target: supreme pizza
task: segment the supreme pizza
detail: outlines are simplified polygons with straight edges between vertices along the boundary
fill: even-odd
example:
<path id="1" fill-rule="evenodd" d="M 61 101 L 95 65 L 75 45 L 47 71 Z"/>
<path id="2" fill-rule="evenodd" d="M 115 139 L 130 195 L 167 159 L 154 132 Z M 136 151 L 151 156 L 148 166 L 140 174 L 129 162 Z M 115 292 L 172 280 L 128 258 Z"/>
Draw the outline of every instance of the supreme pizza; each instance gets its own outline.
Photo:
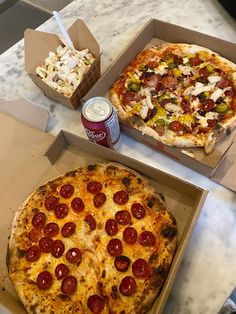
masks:
<path id="1" fill-rule="evenodd" d="M 170 43 L 152 47 L 140 52 L 136 57 L 126 68 L 111 88 L 111 101 L 117 109 L 119 117 L 121 121 L 160 141 L 168 145 L 180 147 L 203 147 L 207 154 L 212 152 L 217 141 L 232 130 L 236 123 L 236 65 L 211 50 L 196 45 L 179 43 L 174 45 Z"/>
<path id="2" fill-rule="evenodd" d="M 37 189 L 19 208 L 15 217 L 9 242 L 8 263 L 9 275 L 16 290 L 28 313 L 102 313 L 113 314 L 144 313 L 150 308 L 164 283 L 176 248 L 177 238 L 177 227 L 175 218 L 167 209 L 162 195 L 157 192 L 145 179 L 135 172 L 117 163 L 102 163 L 79 168 L 50 181 Z"/>

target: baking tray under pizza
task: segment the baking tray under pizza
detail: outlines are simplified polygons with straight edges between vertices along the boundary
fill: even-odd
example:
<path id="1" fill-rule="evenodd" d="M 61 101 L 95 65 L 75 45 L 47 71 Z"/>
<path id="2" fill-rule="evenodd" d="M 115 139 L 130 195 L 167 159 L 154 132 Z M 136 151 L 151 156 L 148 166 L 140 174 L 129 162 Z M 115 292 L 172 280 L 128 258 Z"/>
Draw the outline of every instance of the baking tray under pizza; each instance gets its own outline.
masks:
<path id="1" fill-rule="evenodd" d="M 168 208 L 175 217 L 178 225 L 178 246 L 167 277 L 164 285 L 160 293 L 152 307 L 148 313 L 152 314 L 157 313 L 161 313 L 163 310 L 185 251 L 187 245 L 189 241 L 207 194 L 205 190 L 158 170 L 146 165 L 131 158 L 127 157 L 96 144 L 90 142 L 66 131 L 61 131 L 57 137 L 55 138 L 44 156 L 41 155 L 42 147 L 36 151 L 35 156 L 24 170 L 25 183 L 28 185 L 29 194 L 37 187 L 47 181 L 75 168 L 101 162 L 105 162 L 109 161 L 118 162 L 136 171 L 149 180 L 164 196 Z M 1 271 L 0 277 L 4 278 L 4 291 L 0 295 L 0 307 L 7 308 L 12 313 L 25 313 L 25 309 L 17 302 L 17 297 L 15 294 L 7 274 Z M 1 258 L 4 258 L 5 252 L 1 252 Z"/>

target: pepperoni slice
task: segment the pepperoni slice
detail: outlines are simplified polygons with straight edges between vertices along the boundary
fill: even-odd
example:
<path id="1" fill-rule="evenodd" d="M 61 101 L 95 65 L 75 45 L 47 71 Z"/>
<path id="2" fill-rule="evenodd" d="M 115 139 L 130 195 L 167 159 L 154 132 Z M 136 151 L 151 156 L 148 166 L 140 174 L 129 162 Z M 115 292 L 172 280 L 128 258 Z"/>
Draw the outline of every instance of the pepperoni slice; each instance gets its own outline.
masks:
<path id="1" fill-rule="evenodd" d="M 57 258 L 61 257 L 65 250 L 65 248 L 64 243 L 60 240 L 56 240 L 52 243 L 51 248 L 51 254 L 56 258 Z"/>
<path id="2" fill-rule="evenodd" d="M 96 181 L 92 181 L 88 183 L 87 186 L 87 191 L 93 194 L 96 194 L 102 190 L 102 184 Z"/>
<path id="3" fill-rule="evenodd" d="M 72 209 L 76 212 L 80 212 L 83 211 L 83 210 L 85 207 L 83 200 L 81 198 L 77 197 L 78 198 L 74 198 L 71 203 L 71 205 Z"/>
<path id="4" fill-rule="evenodd" d="M 215 104 L 213 100 L 209 99 L 204 99 L 206 100 L 203 100 L 201 104 L 201 108 L 206 112 L 213 110 L 215 108 Z"/>
<path id="5" fill-rule="evenodd" d="M 213 127 L 216 126 L 217 122 L 217 120 L 215 119 L 207 119 L 207 123 L 209 127 Z"/>
<path id="6" fill-rule="evenodd" d="M 74 234 L 76 228 L 76 224 L 73 222 L 68 222 L 65 224 L 64 225 L 61 230 L 61 233 L 63 237 L 68 237 L 72 235 L 73 234 Z"/>
<path id="7" fill-rule="evenodd" d="M 146 211 L 142 204 L 138 203 L 134 203 L 133 205 L 132 203 L 131 210 L 131 211 L 133 215 L 136 219 L 141 219 L 145 217 L 146 213 Z"/>
<path id="8" fill-rule="evenodd" d="M 46 222 L 46 216 L 43 212 L 39 212 L 35 214 L 32 219 L 32 225 L 36 228 L 43 228 Z"/>
<path id="9" fill-rule="evenodd" d="M 123 211 L 119 211 L 115 214 L 115 218 L 117 222 L 121 225 L 126 225 L 130 223 L 131 221 L 131 217 L 130 213 L 126 210 L 121 210 Z"/>
<path id="10" fill-rule="evenodd" d="M 68 213 L 68 209 L 67 205 L 62 203 L 63 204 L 59 204 L 55 207 L 54 211 L 55 215 L 58 219 L 62 219 L 67 216 Z"/>
<path id="11" fill-rule="evenodd" d="M 89 226 L 91 231 L 95 230 L 96 228 L 96 221 L 94 217 L 90 214 L 88 214 L 84 219 L 84 220 Z"/>
<path id="12" fill-rule="evenodd" d="M 208 78 L 209 74 L 209 73 L 206 67 L 202 68 L 199 70 L 199 73 L 200 77 L 206 80 Z"/>
<path id="13" fill-rule="evenodd" d="M 135 293 L 137 285 L 135 279 L 133 277 L 129 276 L 123 278 L 119 287 L 119 290 L 122 295 L 126 296 L 130 296 Z"/>
<path id="14" fill-rule="evenodd" d="M 48 237 L 44 237 L 40 239 L 39 243 L 39 247 L 42 252 L 47 253 L 51 252 L 51 248 L 53 243 L 53 239 L 52 239 Z"/>
<path id="15" fill-rule="evenodd" d="M 117 270 L 123 272 L 127 271 L 128 268 L 130 264 L 130 259 L 126 256 L 120 255 L 115 258 L 114 264 Z"/>
<path id="16" fill-rule="evenodd" d="M 190 65 L 192 66 L 196 66 L 201 64 L 202 63 L 201 59 L 197 57 L 192 57 L 194 58 L 190 58 L 189 61 Z"/>
<path id="17" fill-rule="evenodd" d="M 105 202 L 106 200 L 106 195 L 104 193 L 100 192 L 96 194 L 93 199 L 94 206 L 97 208 L 101 207 Z"/>
<path id="18" fill-rule="evenodd" d="M 38 242 L 40 239 L 42 235 L 42 230 L 40 229 L 34 228 L 32 229 L 31 229 L 28 235 L 29 240 L 31 240 L 33 242 Z"/>
<path id="19" fill-rule="evenodd" d="M 123 232 L 123 238 L 126 243 L 131 245 L 135 243 L 137 239 L 138 235 L 136 229 L 132 227 L 127 227 Z"/>
<path id="20" fill-rule="evenodd" d="M 116 238 L 115 239 L 111 239 L 108 244 L 107 246 L 107 250 L 110 255 L 114 257 L 115 257 L 122 254 L 123 250 L 123 246 L 121 240 L 120 240 Z"/>
<path id="21" fill-rule="evenodd" d="M 32 246 L 28 248 L 26 252 L 26 259 L 31 262 L 35 261 L 39 259 L 41 254 L 40 250 L 38 246 Z"/>
<path id="22" fill-rule="evenodd" d="M 74 191 L 74 187 L 70 184 L 65 184 L 67 185 L 63 185 L 60 190 L 60 195 L 64 198 L 69 198 L 73 195 Z"/>
<path id="23" fill-rule="evenodd" d="M 87 305 L 89 309 L 92 313 L 98 314 L 101 313 L 104 307 L 104 301 L 100 296 L 96 295 L 93 295 L 89 297 L 87 301 Z"/>
<path id="24" fill-rule="evenodd" d="M 54 209 L 58 203 L 59 199 L 57 197 L 53 196 L 50 196 L 46 198 L 44 202 L 44 205 L 46 209 L 50 211 L 50 210 L 54 210 Z"/>
<path id="25" fill-rule="evenodd" d="M 55 237 L 59 232 L 59 226 L 55 223 L 48 223 L 44 228 L 44 234 L 49 237 Z"/>
<path id="26" fill-rule="evenodd" d="M 178 132 L 183 130 L 183 124 L 178 121 L 172 121 L 169 125 L 169 129 L 175 132 Z"/>
<path id="27" fill-rule="evenodd" d="M 66 276 L 67 276 L 68 272 L 69 274 L 69 269 L 65 264 L 61 263 L 62 264 L 59 264 L 56 266 L 55 273 L 56 276 L 59 280 Z"/>
<path id="28" fill-rule="evenodd" d="M 128 194 L 124 191 L 121 190 L 121 191 L 116 192 L 113 197 L 113 201 L 117 204 L 121 205 L 125 204 L 128 200 L 129 198 Z"/>
<path id="29" fill-rule="evenodd" d="M 152 232 L 150 231 L 144 231 L 139 235 L 138 240 L 139 244 L 143 246 L 153 246 L 155 243 L 156 239 Z"/>
<path id="30" fill-rule="evenodd" d="M 79 265 L 82 259 L 82 257 L 81 252 L 79 248 L 72 248 L 68 250 L 66 254 L 66 259 L 71 263 L 75 263 Z"/>
<path id="31" fill-rule="evenodd" d="M 71 295 L 72 294 L 76 291 L 77 285 L 77 279 L 73 276 L 68 276 L 64 278 L 62 282 L 61 289 L 61 290 L 63 293 Z"/>
<path id="32" fill-rule="evenodd" d="M 105 226 L 105 229 L 108 235 L 112 236 L 116 234 L 118 231 L 118 224 L 116 220 L 112 219 L 108 219 Z"/>
<path id="33" fill-rule="evenodd" d="M 132 266 L 132 271 L 134 276 L 138 278 L 147 278 L 149 274 L 149 267 L 147 262 L 143 259 L 137 259 Z"/>
<path id="34" fill-rule="evenodd" d="M 44 271 L 40 273 L 37 277 L 37 285 L 40 290 L 46 290 L 50 288 L 53 282 L 53 278 L 51 274 L 47 271 Z"/>

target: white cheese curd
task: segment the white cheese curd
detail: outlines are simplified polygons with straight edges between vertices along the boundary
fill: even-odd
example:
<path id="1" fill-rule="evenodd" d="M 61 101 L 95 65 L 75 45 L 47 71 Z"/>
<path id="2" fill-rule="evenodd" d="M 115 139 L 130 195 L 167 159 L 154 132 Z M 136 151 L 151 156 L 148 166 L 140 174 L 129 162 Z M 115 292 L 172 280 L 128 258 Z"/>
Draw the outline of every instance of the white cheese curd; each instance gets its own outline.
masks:
<path id="1" fill-rule="evenodd" d="M 191 73 L 192 67 L 191 66 L 187 66 L 179 65 L 178 67 L 181 72 L 185 75 L 190 75 Z"/>
<path id="2" fill-rule="evenodd" d="M 213 119 L 213 120 L 218 118 L 219 117 L 219 113 L 210 111 L 211 112 L 207 112 L 205 116 L 207 120 L 208 119 Z"/>
<path id="3" fill-rule="evenodd" d="M 193 107 L 194 112 L 198 111 L 199 109 L 199 107 L 200 103 L 198 98 L 196 99 L 190 103 L 191 107 L 192 109 Z"/>
<path id="4" fill-rule="evenodd" d="M 192 92 L 194 88 L 193 86 L 189 86 L 188 88 L 184 90 L 183 94 L 186 95 L 191 95 Z"/>
<path id="5" fill-rule="evenodd" d="M 183 60 L 183 64 L 185 64 L 189 62 L 189 58 L 188 57 L 184 57 Z"/>
<path id="6" fill-rule="evenodd" d="M 216 84 L 219 80 L 220 82 L 221 77 L 219 76 L 210 76 L 207 78 L 208 80 L 211 84 Z"/>
<path id="7" fill-rule="evenodd" d="M 67 47 L 58 46 L 56 52 L 49 52 L 48 56 L 45 60 L 45 64 L 36 68 L 36 72 L 39 77 L 52 88 L 63 94 L 67 97 L 70 98 L 76 88 L 82 80 L 83 76 L 89 69 L 94 60 L 94 58 L 87 48 L 80 51 L 70 49 Z"/>
<path id="8" fill-rule="evenodd" d="M 145 101 L 145 99 L 141 101 L 142 106 L 139 113 L 142 119 L 145 119 L 147 115 L 149 107 L 148 109 L 148 107 Z"/>
<path id="9" fill-rule="evenodd" d="M 164 106 L 167 111 L 172 112 L 176 112 L 181 111 L 180 107 L 177 105 L 172 103 L 168 103 Z"/>
<path id="10" fill-rule="evenodd" d="M 149 92 L 153 89 L 146 88 L 142 88 L 141 93 L 143 95 L 147 98 L 143 100 L 146 100 L 146 105 L 149 107 L 147 108 L 153 109 L 154 106 L 151 100 L 151 92 Z"/>
<path id="11" fill-rule="evenodd" d="M 210 91 L 215 87 L 211 84 L 205 85 L 201 84 L 203 83 L 197 82 L 194 88 L 191 93 L 192 95 L 196 96 L 201 93 L 206 91 Z"/>
<path id="12" fill-rule="evenodd" d="M 211 99 L 215 102 L 218 98 L 224 94 L 224 91 L 222 89 L 218 88 L 211 94 L 210 99 Z"/>
<path id="13" fill-rule="evenodd" d="M 207 118 L 202 116 L 197 113 L 196 114 L 196 118 L 198 119 L 198 123 L 199 123 L 201 127 L 207 127 L 208 126 L 207 119 Z"/>
<path id="14" fill-rule="evenodd" d="M 162 63 L 155 69 L 155 73 L 157 74 L 164 75 L 166 73 L 167 73 L 168 70 L 167 69 L 168 65 L 164 62 Z"/>

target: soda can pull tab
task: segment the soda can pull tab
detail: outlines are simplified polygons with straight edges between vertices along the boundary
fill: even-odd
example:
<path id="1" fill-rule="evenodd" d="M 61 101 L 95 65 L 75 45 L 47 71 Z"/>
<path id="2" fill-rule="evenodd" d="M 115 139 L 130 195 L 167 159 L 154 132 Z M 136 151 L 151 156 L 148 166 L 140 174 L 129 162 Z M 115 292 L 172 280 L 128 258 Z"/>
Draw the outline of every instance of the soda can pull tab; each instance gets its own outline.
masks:
<path id="1" fill-rule="evenodd" d="M 105 111 L 102 105 L 98 104 L 92 108 L 92 111 L 97 114 L 97 115 L 102 116 L 105 114 Z"/>

